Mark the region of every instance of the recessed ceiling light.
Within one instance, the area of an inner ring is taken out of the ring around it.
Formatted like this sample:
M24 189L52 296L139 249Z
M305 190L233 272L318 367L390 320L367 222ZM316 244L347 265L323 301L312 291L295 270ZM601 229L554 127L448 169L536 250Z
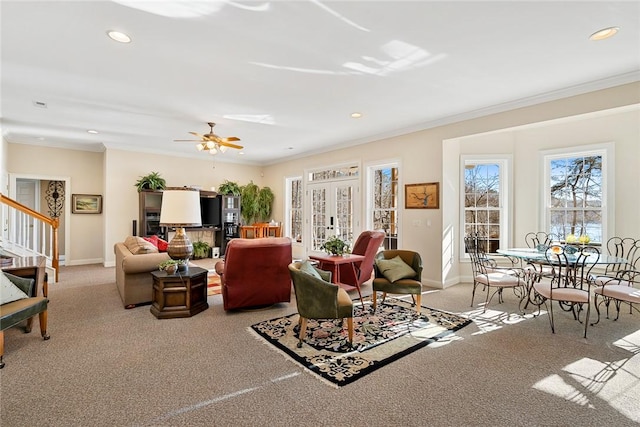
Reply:
M609 27L600 30L594 33L589 36L589 39L593 41L603 40L611 37L615 35L619 31L619 27Z
M131 38L126 34L118 31L112 30L111 30L107 32L107 35L113 40L122 43L127 43L131 42Z
M354 118L360 118L362 117L362 113L358 112L353 112L352 114L351 112L351 117Z
M239 155L243 155L246 154L242 151L238 152Z
M90 129L86 131L89 133L92 134L96 134L100 133L96 130Z

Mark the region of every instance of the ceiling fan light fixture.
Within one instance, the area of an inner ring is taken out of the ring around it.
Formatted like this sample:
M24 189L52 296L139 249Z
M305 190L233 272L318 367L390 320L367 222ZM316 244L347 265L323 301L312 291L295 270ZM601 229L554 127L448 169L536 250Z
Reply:
M589 40L593 41L597 41L606 39L614 36L619 31L619 27L608 27L595 32L589 36Z
M200 143L196 145L197 150L200 151L204 150L205 146L203 143Z
M215 149L216 145L211 141L207 141L206 143L206 147L208 150Z
M227 151L228 147L224 146L219 146L218 148L221 153L225 153Z

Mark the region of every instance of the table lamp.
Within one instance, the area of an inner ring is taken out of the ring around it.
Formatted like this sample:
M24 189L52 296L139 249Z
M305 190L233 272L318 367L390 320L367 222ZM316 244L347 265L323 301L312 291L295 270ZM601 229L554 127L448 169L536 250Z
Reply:
M169 187L163 191L162 197L160 221L161 226L173 227L177 230L175 234L168 245L167 252L171 259L178 260L188 260L193 253L193 246L185 232L184 227L190 227L201 226L201 219L200 196L199 190L187 187Z

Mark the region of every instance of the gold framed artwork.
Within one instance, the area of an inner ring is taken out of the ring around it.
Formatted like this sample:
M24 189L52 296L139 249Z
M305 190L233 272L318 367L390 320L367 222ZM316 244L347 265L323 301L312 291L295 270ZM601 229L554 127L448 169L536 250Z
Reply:
M439 182L435 182L433 183L429 183L409 184L405 185L405 209L439 209Z
M102 195L76 194L72 194L72 213L81 214L100 214L102 211Z

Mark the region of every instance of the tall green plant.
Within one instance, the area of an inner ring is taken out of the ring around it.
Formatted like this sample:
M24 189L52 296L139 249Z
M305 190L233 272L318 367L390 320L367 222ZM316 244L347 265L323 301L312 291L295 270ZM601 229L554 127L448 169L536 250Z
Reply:
M260 188L252 181L241 188L241 215L246 220L245 224L251 224L255 222L258 216L259 208L259 196Z
M266 221L271 218L272 206L274 198L274 195L272 191L269 187L264 187L260 189L258 196L258 210L257 215L260 221Z

